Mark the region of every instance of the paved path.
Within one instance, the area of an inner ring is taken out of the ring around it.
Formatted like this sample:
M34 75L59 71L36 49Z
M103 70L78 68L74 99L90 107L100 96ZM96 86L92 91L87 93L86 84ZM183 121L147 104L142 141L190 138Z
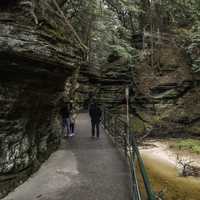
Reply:
M23 184L5 198L2 200L129 200L130 195L129 190L129 176L127 167L125 162L121 156L112 144L109 139L101 129L100 140L90 138L90 122L87 114L80 114L77 121L76 137L68 140L63 140L60 149L52 154L48 160L44 163L38 172L37 172Z

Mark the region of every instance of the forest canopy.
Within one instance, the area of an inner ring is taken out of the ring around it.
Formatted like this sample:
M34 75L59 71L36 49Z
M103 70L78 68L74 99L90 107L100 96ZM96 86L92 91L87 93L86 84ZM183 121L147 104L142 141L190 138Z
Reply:
M136 34L146 31L156 34L158 31L170 34L179 39L178 43L187 50L188 54L191 58L191 62L194 72L200 71L199 46L200 48L200 2L197 0L130 0L67 0L61 1L62 8L68 18L76 29L77 32L84 43L89 48L88 57L88 61L93 65L99 65L106 62L110 54L117 58L122 56L132 63L136 53L133 39Z

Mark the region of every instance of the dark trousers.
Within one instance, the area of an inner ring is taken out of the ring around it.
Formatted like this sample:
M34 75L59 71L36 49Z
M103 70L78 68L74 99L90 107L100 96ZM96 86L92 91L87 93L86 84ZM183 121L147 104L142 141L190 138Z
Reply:
M74 133L74 123L70 123L70 129L71 133Z
M96 133L96 136L99 137L99 126L100 122L99 121L95 121L91 120L92 130L92 136L95 136L95 131ZM96 128L96 131L95 130Z
M66 137L67 136L70 134L70 122L69 118L63 118L63 133Z

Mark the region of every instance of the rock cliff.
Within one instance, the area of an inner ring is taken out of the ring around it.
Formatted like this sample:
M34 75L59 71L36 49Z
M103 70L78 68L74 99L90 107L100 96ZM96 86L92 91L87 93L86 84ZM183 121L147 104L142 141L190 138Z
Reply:
M154 48L153 63L151 58L152 54L148 52L141 62L135 69L135 79L137 87L137 93L133 102L132 105L135 115L133 121L134 131L140 134L149 133L160 137L167 136L179 136L187 134L199 135L200 133L199 125L200 121L200 100L199 93L200 89L191 67L191 64L188 56L185 50L176 43L168 41L162 43L159 48Z
M79 42L68 25L67 27L65 20L56 6L51 0L44 0L38 1L34 0L0 1L0 108L1 106L0 115L0 198L28 177L40 164L60 142L61 126L59 111L59 99L63 94L65 82L78 70L82 52Z
M101 79L100 84L99 97L101 102L107 104L108 106L115 107L123 104L124 102L125 89L131 82L131 74L130 70L128 66L128 62L123 58L121 57L109 63L108 63L101 67Z

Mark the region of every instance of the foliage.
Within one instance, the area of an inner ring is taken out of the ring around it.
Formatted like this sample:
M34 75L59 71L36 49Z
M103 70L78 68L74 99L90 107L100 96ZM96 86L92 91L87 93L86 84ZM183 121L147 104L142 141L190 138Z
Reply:
M141 2L142 2L147 0L144 0L140 2L139 1L125 0L105 0L105 1L110 9L114 11L117 15L122 25L123 26L128 29L132 31L132 32L136 32L141 26L141 19L140 21L141 16L145 15L145 8Z
M175 144L170 146L173 148L176 148L180 150L188 150L194 153L200 154L200 142L199 140L191 139L187 139L179 141Z
M198 22L198 23L194 25L190 35L191 39L190 44L188 48L188 52L191 58L193 70L195 72L199 72L200 70L200 22Z
M175 33L179 36L180 40L185 40L185 47L189 54L191 59L192 68L194 72L199 72L200 70L200 57L199 59L200 51L200 1L198 0L184 0L186 1L178 0L165 0L167 1L162 1L162 6L164 9L162 15L165 16L165 15L169 16L169 24L171 29L173 29Z
M140 1L136 0L66 0L63 9L65 12L67 17L75 28L83 42L89 48L88 57L88 61L91 65L100 66L105 63L110 55L114 55L114 57L123 57L130 63L134 63L134 58L137 53L134 48L134 45L132 41L132 36L144 30L151 31L152 26L155 33L160 28L160 32L164 32L176 34L176 35L183 47L187 49L190 56L194 72L200 71L200 61L199 57L200 41L200 11L200 0L141 0Z
M80 37L86 46L87 45L89 47L88 58L87 58L90 65L95 66L100 66L107 62L109 55L116 55L116 57L124 58L129 63L131 63L133 59L132 55L135 53L131 45L131 38L132 34L131 30L126 28L120 19L119 15L112 8L111 10L106 1L98 0L89 0L91 1L84 0L80 1L80 0L71 1L73 0L68 0L63 8L68 18L76 29ZM139 12L137 7L132 6L131 7L129 1L122 1L124 2L118 1L121 10L118 12L126 14L126 8L135 12Z
M88 45L88 42L90 34L91 25L94 20L95 20L96 14L97 1L95 0L89 0L91 1L83 0L67 0L64 5L63 8L64 13L65 11L66 16L79 34L85 44Z
M135 50L131 45L131 34L130 30L123 28L125 27L119 26L118 27L116 30L115 34L113 38L113 40L110 44L110 48L112 56L113 55L115 55L115 57L123 58L125 60L129 63L133 63L134 59L134 55L136 54Z

